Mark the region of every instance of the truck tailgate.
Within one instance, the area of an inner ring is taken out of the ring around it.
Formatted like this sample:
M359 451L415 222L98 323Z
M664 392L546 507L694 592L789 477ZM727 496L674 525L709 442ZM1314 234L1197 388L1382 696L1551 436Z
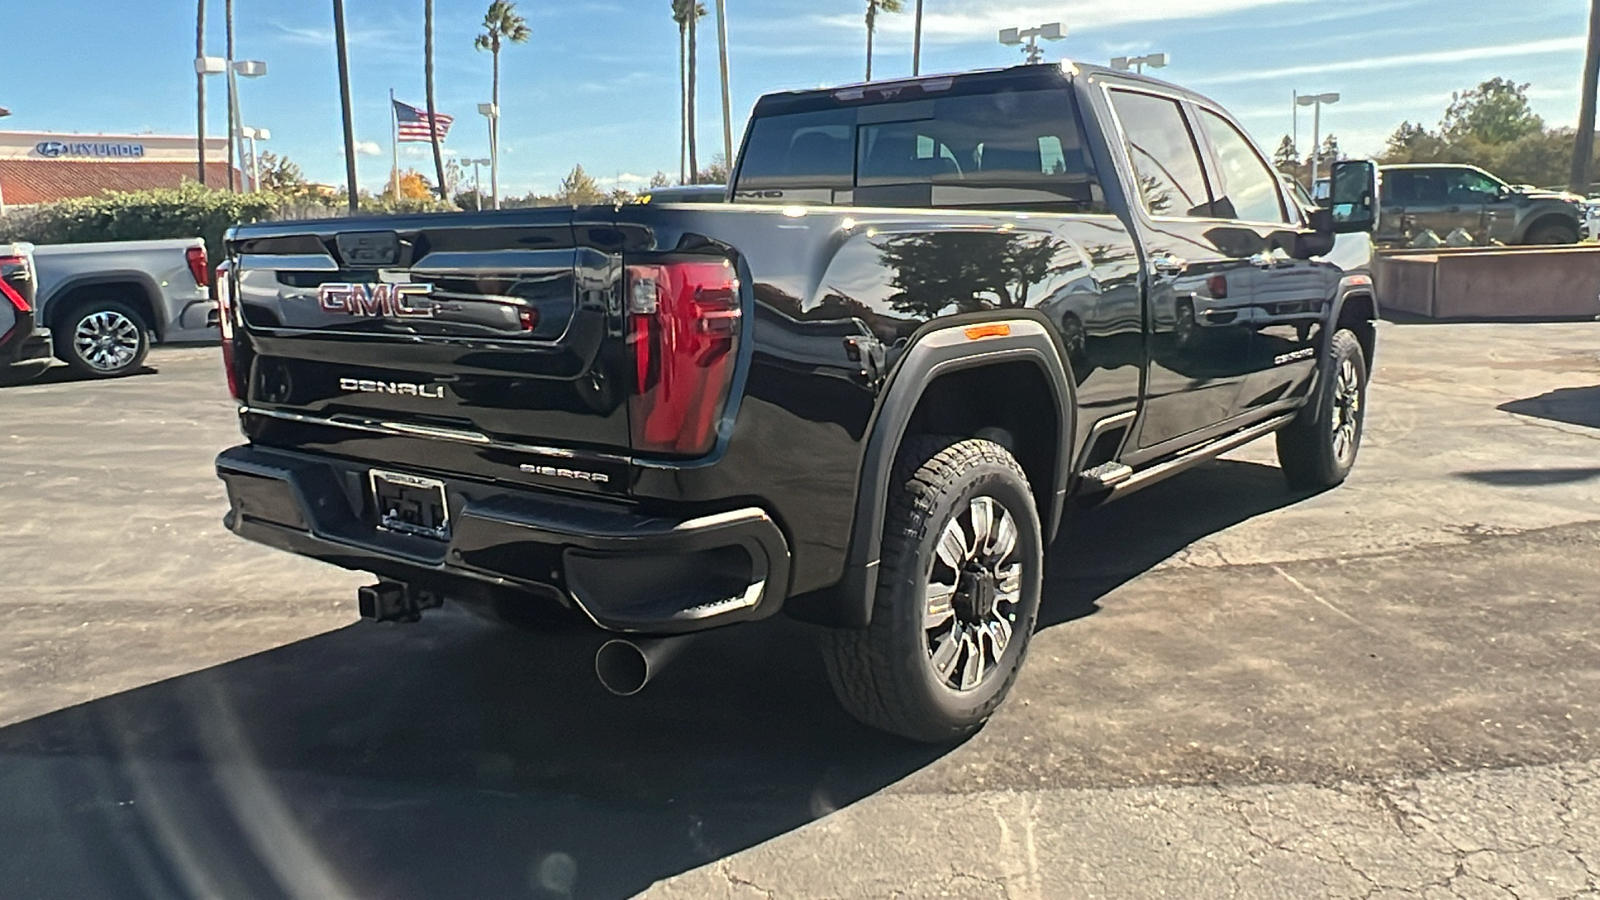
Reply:
M242 328L235 361L246 406L264 415L348 425L499 446L519 445L600 451L626 451L629 445L622 314L615 289L621 260L579 240L571 209L524 211L513 228L486 216L465 215L282 224L241 228L230 241L232 315Z

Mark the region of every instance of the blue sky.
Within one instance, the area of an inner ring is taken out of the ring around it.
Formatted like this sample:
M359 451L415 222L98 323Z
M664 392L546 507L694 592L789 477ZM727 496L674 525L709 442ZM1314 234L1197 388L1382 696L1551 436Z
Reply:
M1452 93L1498 74L1531 83L1535 108L1553 124L1575 123L1587 12L1582 0L1173 0L926 0L924 72L1007 65L1021 57L994 39L998 28L1061 20L1069 36L1049 47L1050 57L1102 62L1111 56L1166 50L1173 62L1161 75L1211 95L1237 113L1269 151L1290 127L1291 92L1341 91L1345 101L1326 110L1323 129L1338 134L1347 153L1372 153L1403 118L1436 124ZM534 41L507 49L502 58L502 182L506 193L550 190L576 162L607 182L632 186L655 171L678 172L677 31L665 0L522 0ZM0 57L0 105L14 110L4 127L29 130L194 133L194 1L187 0L5 0L7 32L15 36ZM341 140L330 0L235 0L238 57L266 59L270 75L240 84L245 123L273 131L270 149L287 154L317 180L342 184ZM863 0L728 0L735 140L756 97L764 92L859 81L864 70ZM388 176L388 93L422 104L421 0L347 0L358 139L371 143L360 160L363 186L380 187ZM487 155L486 131L475 105L489 98L490 58L471 47L487 0L437 0L438 103L458 121L446 147L464 157ZM700 142L705 160L721 143L713 19L702 30ZM911 15L882 16L875 75L910 74ZM208 53L222 52L222 0L211 0ZM215 78L209 93L213 134L224 129L222 83ZM429 170L425 145L403 145L402 164ZM1302 117L1302 146L1309 144L1309 119Z

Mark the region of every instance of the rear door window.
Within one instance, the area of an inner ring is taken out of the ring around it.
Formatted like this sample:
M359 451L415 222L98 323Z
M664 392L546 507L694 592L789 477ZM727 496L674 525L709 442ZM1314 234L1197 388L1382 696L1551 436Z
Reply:
M1212 217L1212 205L1198 147L1177 100L1131 91L1113 90L1111 94L1113 106L1120 121L1146 211L1153 216Z

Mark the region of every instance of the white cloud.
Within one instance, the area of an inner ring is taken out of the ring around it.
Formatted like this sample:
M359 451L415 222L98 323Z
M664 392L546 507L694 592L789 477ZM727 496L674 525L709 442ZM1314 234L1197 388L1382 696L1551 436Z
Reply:
M1585 38L1578 36L1453 50L1384 56L1255 71L1237 72L1189 80L1194 85L1229 84L1344 72L1380 70L1427 65L1448 64L1480 60L1565 53L1584 50Z
M382 149L378 143L373 141L357 141L354 148L357 155L366 156L378 156L382 154Z
M636 187L648 185L652 176L629 173L622 173L614 176L594 178L597 184L607 187Z

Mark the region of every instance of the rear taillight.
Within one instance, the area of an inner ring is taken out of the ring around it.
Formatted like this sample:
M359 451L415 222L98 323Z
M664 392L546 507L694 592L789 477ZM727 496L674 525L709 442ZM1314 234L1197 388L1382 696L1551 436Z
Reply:
M195 281L196 285L200 287L210 287L211 281L206 251L203 246L187 248L185 256L188 268Z
M9 283L9 279L15 277L26 279L31 277L27 258L18 256L0 256L0 296L10 303L18 312L26 313L31 311L31 307L27 299Z
M634 358L635 380L630 405L632 446L638 452L701 456L713 447L720 418L727 402L736 363L742 316L738 276L730 261L717 260L629 266L627 272L629 327L628 341Z
M218 311L218 321L221 333L222 354L229 390L234 399L242 403L246 401L242 379L236 365L236 340L231 265L225 261L217 267L216 299Z

